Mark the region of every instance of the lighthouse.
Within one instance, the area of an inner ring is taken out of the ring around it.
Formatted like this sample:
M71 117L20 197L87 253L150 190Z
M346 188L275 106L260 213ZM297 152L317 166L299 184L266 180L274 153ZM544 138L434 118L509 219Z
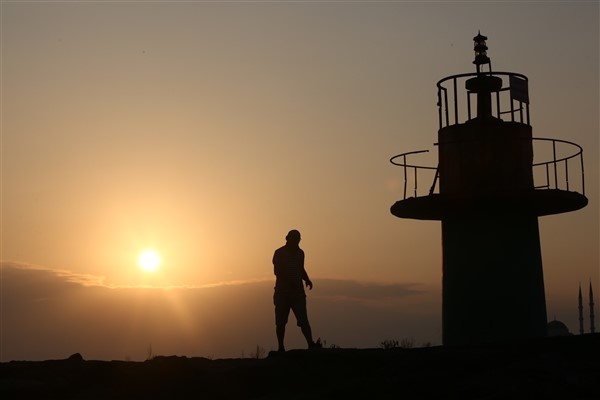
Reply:
M404 171L404 196L392 205L390 213L399 218L441 221L442 255L442 333L444 346L503 341L546 336L547 322L538 217L578 210L586 206L582 147L566 140L533 137L530 121L528 78L520 73L492 71L485 35L474 36L475 72L448 76L437 82L437 100L439 127L436 145L438 156L438 165L422 165L418 158L429 150L411 151L392 157L390 161Z

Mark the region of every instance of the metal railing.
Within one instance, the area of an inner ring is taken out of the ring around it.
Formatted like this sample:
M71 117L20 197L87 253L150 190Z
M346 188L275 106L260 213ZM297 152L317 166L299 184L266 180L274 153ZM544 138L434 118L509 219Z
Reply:
M542 158L546 161L532 162L532 169L534 184L534 189L539 190L550 189L580 192L585 197L583 150L581 146L569 141L547 138L533 138L534 154L540 154L535 158ZM394 165L403 167L404 184L403 193L403 200L407 198L407 192L409 183L413 184L412 194L417 197L439 193L439 172L438 167L419 165L409 161L407 157L430 152L428 150L420 150L400 154L392 157L389 161ZM427 185L427 193L417 185L421 181L427 181L432 183ZM548 143L548 146L541 146L540 143Z
M418 150L397 155L391 158L390 161L394 165L403 167L404 177L404 182L403 199L406 199L407 189L409 178L408 170L412 168L412 173L414 186L413 191L415 197L419 197L418 192L418 177L420 173L419 171L435 171L433 181L428 193L429 195L433 194L437 186L438 176L438 168L436 167L424 166L408 164L407 161L407 156L423 153L428 153L430 150Z
M455 75L447 77L437 82L438 94L439 129L449 126L466 122L475 118L477 101L472 101L472 97L478 95L466 89L465 84L468 79L483 75L493 76L502 79L502 88L496 92L492 92L492 116L506 121L517 122L530 125L529 102L517 100L515 85L511 86L510 82L521 81L526 94L527 90L528 78L524 75L511 72L492 72L484 74L468 73Z
M576 191L580 190L582 195L585 195L584 165L583 158L583 148L577 144L569 141L547 138L533 138L534 144L545 142L549 144L544 153L551 153L551 159L547 161L534 162L532 166L534 177L534 183L535 189L553 189L571 191ZM534 155L536 148L542 146L534 146Z

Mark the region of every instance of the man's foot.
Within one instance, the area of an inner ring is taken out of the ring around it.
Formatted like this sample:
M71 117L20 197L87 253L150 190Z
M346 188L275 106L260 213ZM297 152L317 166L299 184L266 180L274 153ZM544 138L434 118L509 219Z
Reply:
M284 347L279 347L277 351L279 353L284 353L286 351Z
M316 342L313 342L309 344L309 349L319 349L323 347L321 341L319 337Z

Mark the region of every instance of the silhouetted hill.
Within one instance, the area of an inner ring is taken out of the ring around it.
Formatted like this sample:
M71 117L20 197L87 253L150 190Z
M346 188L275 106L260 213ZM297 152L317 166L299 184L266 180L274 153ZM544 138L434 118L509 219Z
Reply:
M86 361L76 354L65 360L54 360L37 362L15 361L0 364L0 396L4 398L133 398L156 399L170 398L233 399L257 399L404 398L506 399L511 398L576 399L600 399L600 334L560 337L516 343L461 347L438 347L407 349L345 349L293 350L281 355L272 353L266 359L217 359L160 356L145 362L107 361Z

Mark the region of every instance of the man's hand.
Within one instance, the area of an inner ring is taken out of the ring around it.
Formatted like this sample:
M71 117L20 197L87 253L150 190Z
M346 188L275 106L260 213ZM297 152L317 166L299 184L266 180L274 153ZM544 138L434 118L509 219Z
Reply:
M311 280L310 279L306 279L308 280L305 280L305 285L310 289L308 290L312 290L313 286L313 284Z

